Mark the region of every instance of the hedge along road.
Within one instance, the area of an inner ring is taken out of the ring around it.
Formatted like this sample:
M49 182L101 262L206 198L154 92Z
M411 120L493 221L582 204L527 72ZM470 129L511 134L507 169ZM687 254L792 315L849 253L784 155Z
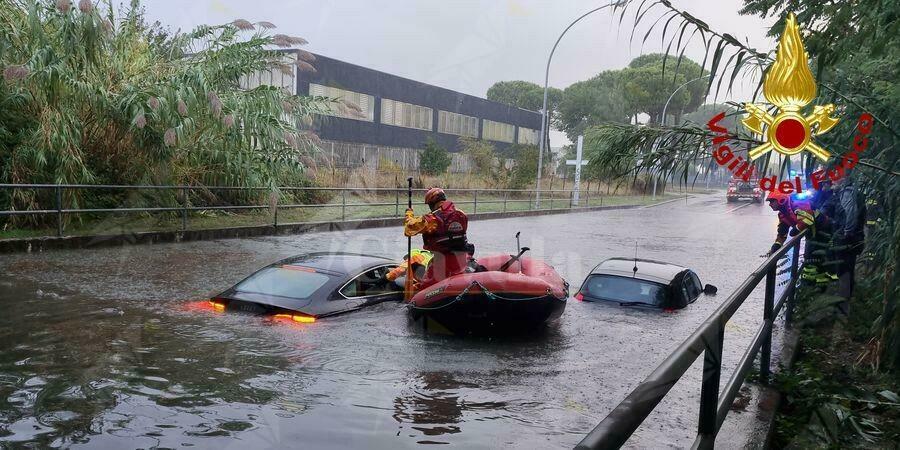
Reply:
M738 209L727 206L721 193L647 208L471 222L469 235L481 254L514 252L516 230L535 257L549 260L576 290L593 265L611 256L632 256L636 240L640 257L680 263L697 270L703 282L719 286L718 297L703 297L683 311L665 313L571 300L560 322L535 337L511 339L464 339L423 335L408 324L403 306L392 303L310 324L274 323L252 316L211 312L202 301L260 267L282 257L312 251L351 251L400 257L406 250L400 227L311 234L2 256L0 281L0 443L77 444L106 448L195 445L206 448L302 446L312 448L393 448L445 442L468 448L508 446L527 448L571 448L672 351L682 342L757 265L774 236L774 213L757 204ZM630 442L640 447L688 446L696 427L702 357ZM761 321L762 286L727 326L724 361L729 374Z

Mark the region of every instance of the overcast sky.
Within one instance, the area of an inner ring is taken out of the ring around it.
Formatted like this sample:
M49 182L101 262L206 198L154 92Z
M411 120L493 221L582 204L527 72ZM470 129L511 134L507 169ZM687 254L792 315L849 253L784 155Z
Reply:
M305 49L341 60L473 95L484 97L488 88L496 81L520 79L542 84L547 57L557 37L570 22L585 12L610 2L606 0L344 0L340 1L298 0L144 0L148 18L176 30L186 31L202 24L218 24L241 18L254 22L264 20L277 24L277 32L303 37L311 43ZM645 31L637 33L633 43L628 45L635 12L631 9L620 28L609 12L600 11L580 21L566 34L555 53L550 71L550 85L562 88L606 70L624 67L637 55L665 50L656 31L642 48L640 41ZM775 42L766 36L767 29L776 19L738 15L741 0L673 0L673 5L705 21L714 30L729 33L763 51L774 48ZM747 100L753 92L749 81L745 87L738 87L728 99ZM698 37L686 54L699 62L704 58ZM562 133L552 133L551 138L554 147L568 142ZM642 22L643 31L659 14Z

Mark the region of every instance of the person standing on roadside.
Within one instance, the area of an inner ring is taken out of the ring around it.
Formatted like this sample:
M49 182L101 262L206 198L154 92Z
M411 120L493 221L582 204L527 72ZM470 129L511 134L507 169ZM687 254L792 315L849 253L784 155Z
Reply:
M833 253L837 259L838 295L844 299L837 305L838 311L845 315L849 315L849 302L854 290L855 280L855 269L857 256L862 252L865 242L864 228L866 219L866 207L864 199L856 187L852 177L848 174L835 183L836 192L832 200L834 213L832 229Z

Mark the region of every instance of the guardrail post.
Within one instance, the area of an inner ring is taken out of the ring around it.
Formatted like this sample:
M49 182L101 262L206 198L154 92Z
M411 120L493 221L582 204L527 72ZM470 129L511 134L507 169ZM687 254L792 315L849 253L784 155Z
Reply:
M761 378L764 382L768 382L770 375L771 350L773 315L774 303L774 295L776 280L776 271L777 265L773 264L768 270L766 276L765 292L763 316L764 321L763 325L767 331L764 332L760 354L760 374Z
M188 188L183 186L182 191L182 206L181 210L182 220L182 232L185 232L187 228L187 223L188 217L187 219Z
M787 298L785 314L785 323L789 326L792 324L795 301L799 263L800 247L798 242L794 247L792 253L792 259L790 275L790 283L788 288L792 290L791 291ZM804 238L805 241L808 238Z
M341 191L342 195L342 221L346 221L346 189L342 189Z
M395 215L399 217L399 203L400 193L399 189L395 191Z
M274 192L271 194L272 198L272 204L274 208L273 217L273 225L277 230L278 220L278 211L279 207L278 202L278 195Z
M712 448L717 434L717 407L719 399L719 393L721 373L721 361L724 337L724 323L720 320L717 324L714 336L705 336L705 343L703 377L700 400L700 406L698 428L698 433L701 439L701 448Z
M62 238L63 234L63 226L62 203L62 190L61 185L57 184L55 192L56 196L57 223L57 236Z
M509 194L509 191L505 191L504 193L503 212L504 213L506 213L507 209L507 202Z
M474 199L473 204L474 202L473 209L473 214L477 214L477 200L478 190L474 191Z

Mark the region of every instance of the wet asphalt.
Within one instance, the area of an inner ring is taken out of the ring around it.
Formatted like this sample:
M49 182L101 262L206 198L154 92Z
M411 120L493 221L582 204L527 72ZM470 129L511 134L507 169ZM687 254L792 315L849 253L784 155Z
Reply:
M203 301L262 266L287 256L312 251L349 251L399 257L406 251L400 227L341 232L0 256L0 444L29 447L166 448L404 448L443 443L456 448L571 448L701 324L760 263L775 234L775 214L762 204L726 204L723 193L682 199L656 207L470 222L469 238L482 254L514 252L516 230L533 256L549 261L576 289L593 266L611 256L638 256L691 266L704 282L719 286L718 296L701 298L684 310L669 313L570 300L562 319L534 337L479 339L426 335L408 323L403 305L391 303L309 324L275 322L252 316L211 311ZM696 430L702 357L630 441L633 447L683 447L690 444ZM759 287L726 327L723 384L762 320L762 291Z

